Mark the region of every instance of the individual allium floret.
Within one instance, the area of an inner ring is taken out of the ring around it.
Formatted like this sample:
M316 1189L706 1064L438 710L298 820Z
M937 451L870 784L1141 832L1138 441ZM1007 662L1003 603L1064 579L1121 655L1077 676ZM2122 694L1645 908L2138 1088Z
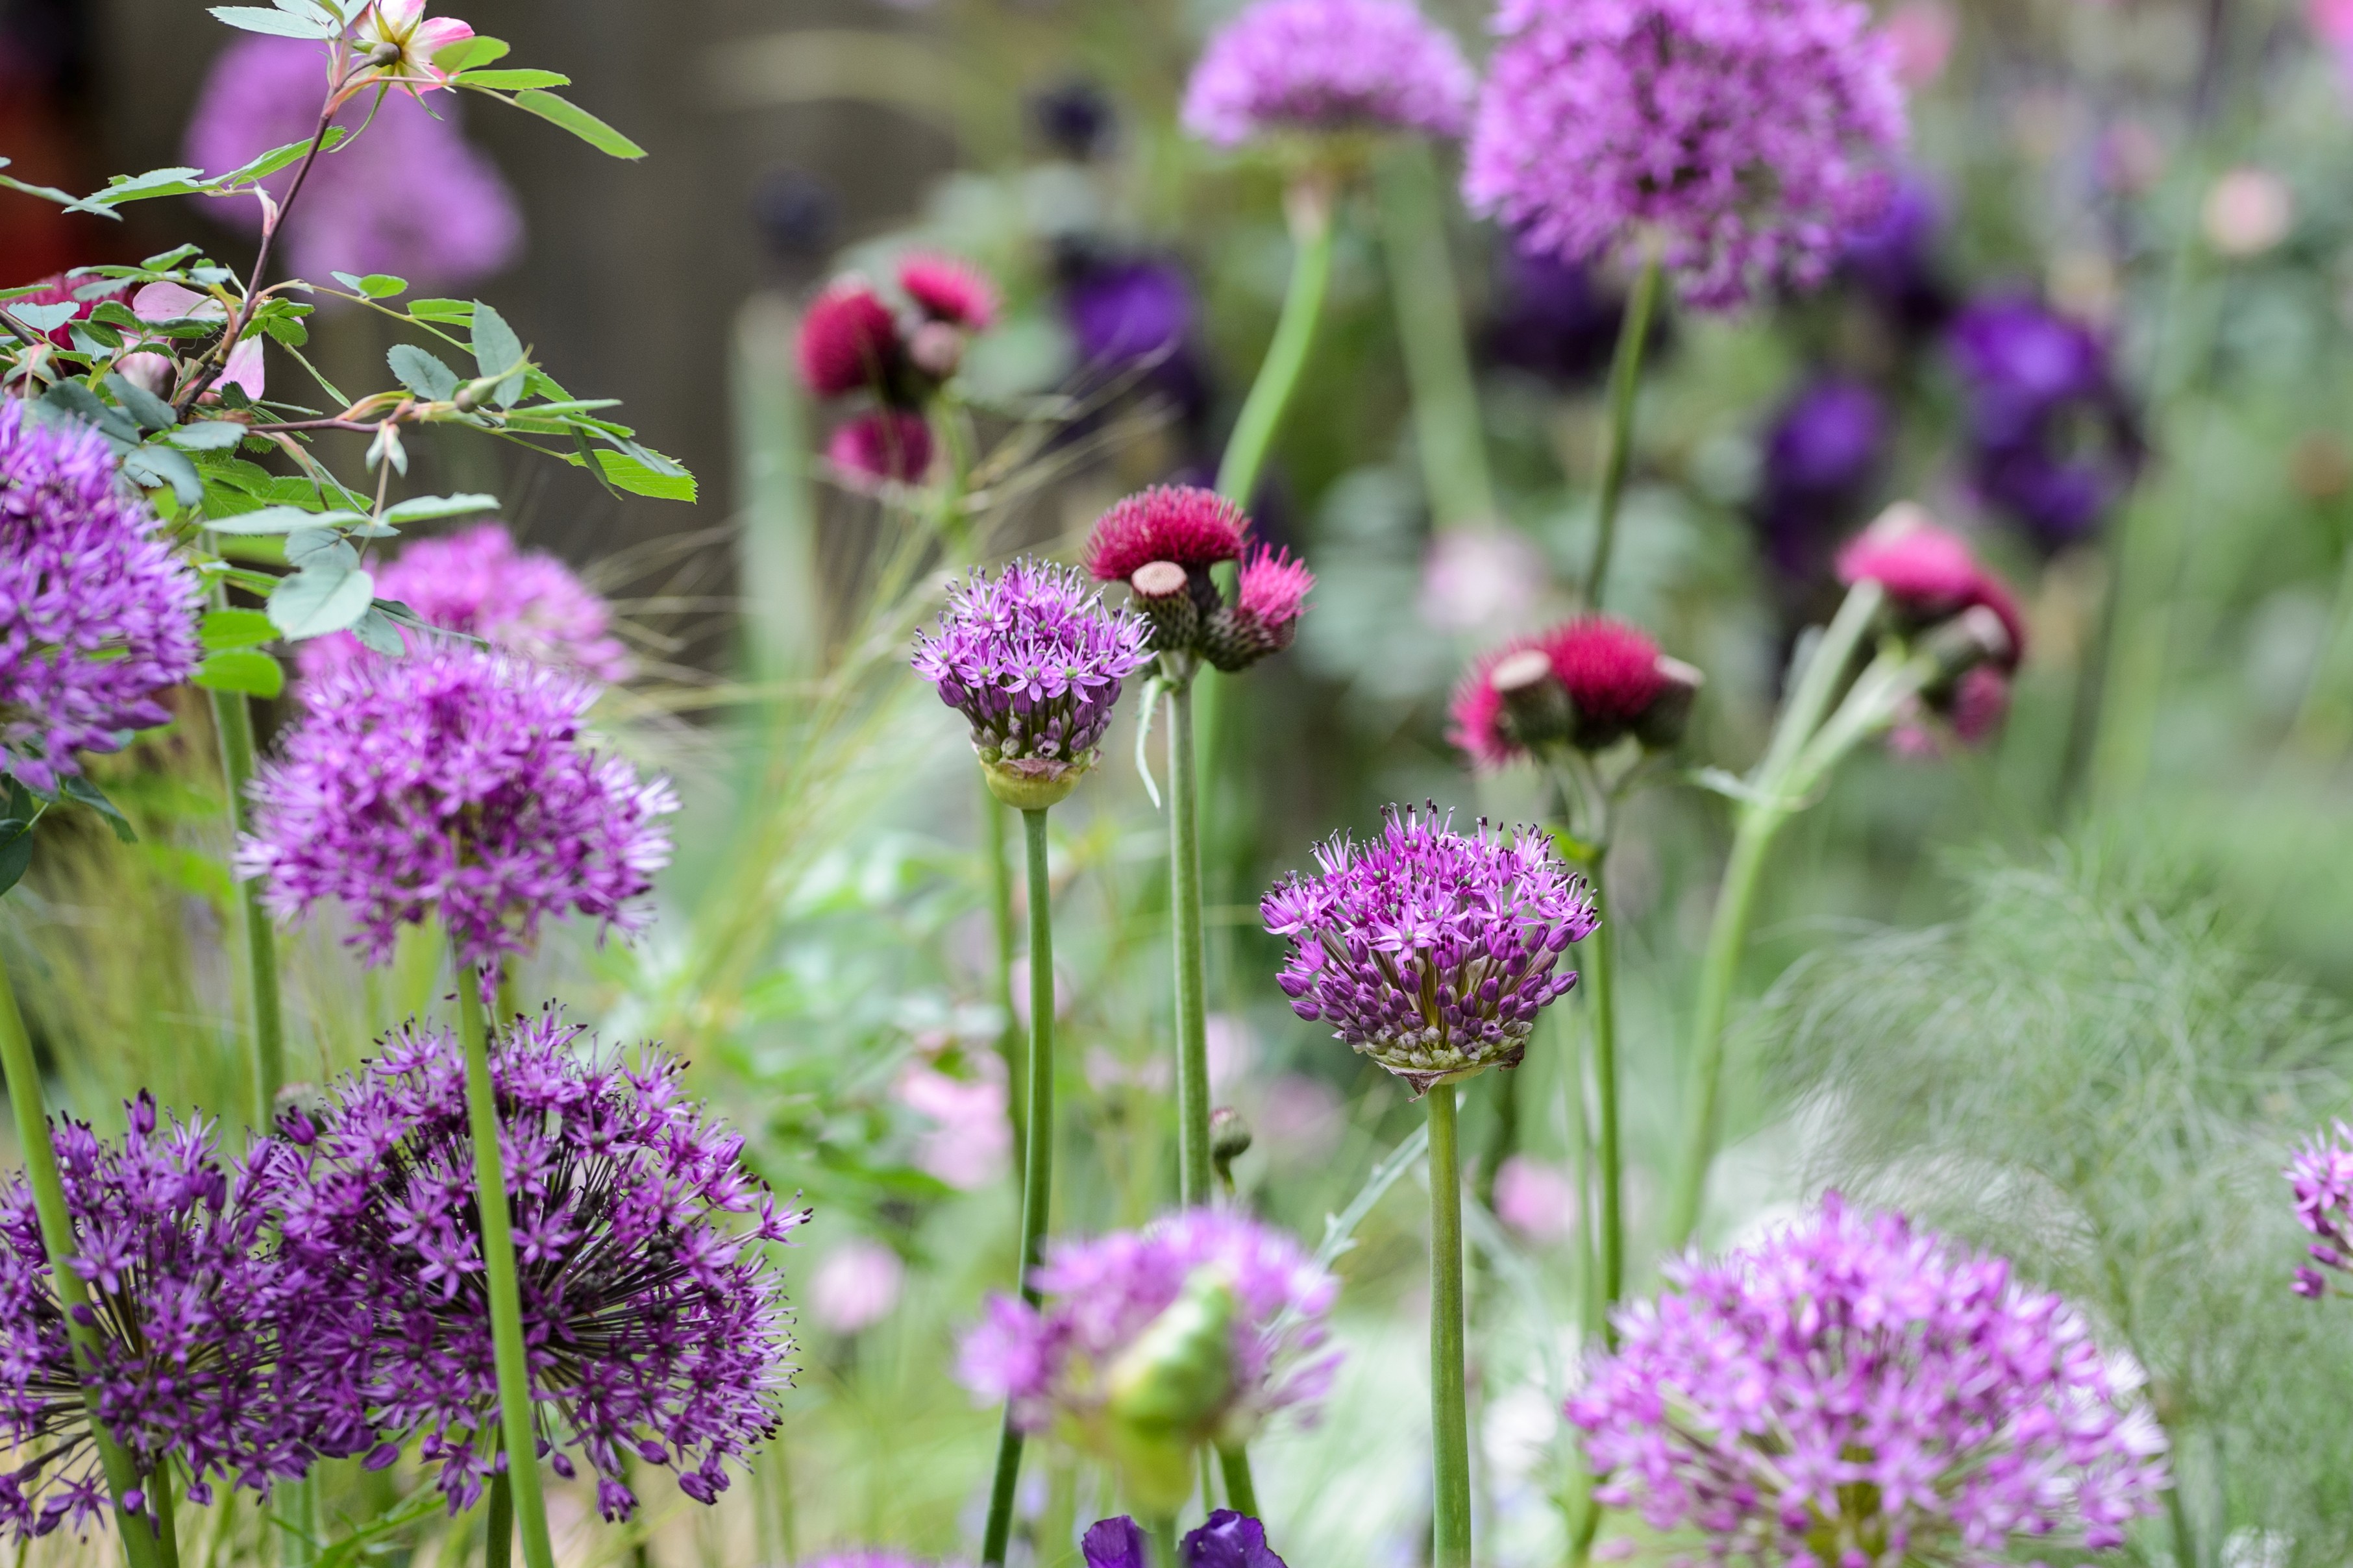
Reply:
M53 1130L66 1202L80 1249L68 1263L88 1286L98 1342L100 1417L130 1455L142 1495L167 1464L185 1478L191 1500L209 1504L215 1484L244 1485L266 1495L274 1481L301 1476L318 1454L354 1454L373 1440L354 1404L335 1397L343 1381L324 1342L349 1327L355 1304L350 1294L306 1277L274 1250L270 1183L286 1150L265 1142L237 1165L220 1160L207 1123L160 1124L153 1100L143 1095L128 1107L128 1130L119 1141L100 1139L88 1125L66 1121ZM0 1190L0 1434L13 1449L12 1468L0 1474L0 1518L23 1540L64 1526L80 1531L110 1506L81 1385L28 1184L20 1173Z
M682 1095L682 1062L648 1047L632 1065L587 1043L553 1011L516 1022L491 1052L536 1428L549 1467L570 1478L577 1456L595 1472L599 1511L617 1521L635 1510L631 1467L671 1467L687 1495L708 1504L729 1484L724 1460L744 1461L774 1430L792 1373L789 1310L767 1242L786 1242L807 1211L781 1210L742 1160L743 1142ZM282 1203L285 1252L311 1275L356 1289L372 1317L335 1344L382 1432L417 1435L453 1512L472 1505L507 1457L480 1446L499 1428L496 1375L475 1199L463 1051L451 1035L411 1026L385 1040L378 1058L333 1088L322 1111L287 1116L280 1131L303 1159ZM368 1454L371 1468L398 1458L396 1438Z
M1197 1208L1170 1215L1138 1232L1115 1233L1092 1241L1051 1243L1030 1281L1047 1299L1039 1308L1011 1296L997 1295L961 1347L958 1376L983 1402L1007 1402L1013 1424L1030 1434L1052 1431L1115 1464L1137 1502L1174 1513L1190 1489L1190 1457L1201 1445L1246 1443L1279 1411L1310 1418L1330 1385L1340 1354L1324 1351L1325 1322L1338 1284L1287 1235L1237 1214Z
M561 561L542 552L520 550L503 525L487 521L445 538L421 540L407 544L375 577L377 595L404 604L429 626L470 637L529 660L609 682L628 679L635 664L624 645L612 634L610 608ZM297 659L307 680L367 655L353 637L340 633L300 644ZM415 634L402 633L413 653L421 645Z
M2308 1248L2312 1259L2339 1273L2353 1272L2353 1128L2338 1119L2328 1132L2316 1133L2297 1151L2284 1174L2293 1185L2297 1222L2317 1239ZM2331 1292L2327 1279L2307 1264L2295 1268L2293 1288L2300 1295L2316 1299Z
M1381 835L1363 844L1339 834L1314 850L1321 875L1293 874L1265 895L1261 908L1266 929L1291 944L1278 981L1301 1019L1331 1023L1335 1037L1406 1080L1417 1094L1492 1067L1518 1065L1539 1010L1570 991L1577 976L1556 972L1562 953L1599 922L1589 890L1558 858L1548 837L1535 827L1458 834L1433 805L1419 813L1390 807Z
M1186 1534L1178 1544L1178 1568L1285 1568L1284 1561L1269 1548L1261 1521L1229 1509L1213 1510L1205 1524ZM1155 1568L1147 1537L1132 1518L1124 1515L1096 1521L1082 1538L1082 1552L1086 1568Z
M913 668L936 688L943 702L964 714L991 790L1018 809L1042 808L1063 797L1093 763L1124 679L1150 662L1146 626L1131 614L1106 609L1072 569L1023 557L1009 563L994 581L981 571L953 589L935 634L918 636Z
M1649 747L1669 747L1678 742L1702 680L1699 670L1662 654L1654 641L1640 628L1611 617L1588 615L1494 650L1479 660L1453 696L1450 738L1482 768L1498 768L1534 751L1559 743L1588 752L1605 750L1630 733Z
M641 922L638 902L670 856L670 838L659 820L679 804L666 779L642 782L628 760L589 749L581 724L596 688L578 677L469 646L441 646L400 658L357 660L309 684L303 714L254 784L255 829L237 851L239 875L263 879L265 902L280 920L291 920L327 898L338 899L359 927L351 939L374 963L389 959L398 926L438 915L466 962L481 966L530 949L544 918L575 912L626 931Z
M1891 47L1857 0L1634 0L1609 5L1580 0L1504 0L1493 24L1500 37L1481 96L1463 175L1466 200L1514 231L1521 247L1577 261L1632 254L1653 238L1685 301L1706 309L1736 306L1780 284L1810 289L1829 275L1850 234L1876 216L1890 193L1889 163L1906 132Z
M973 266L955 257L920 251L902 258L896 271L900 286L927 319L972 332L984 331L995 322L999 305L997 290L988 278Z
M2127 1363L2105 1355L2062 1298L2021 1288L2002 1259L1968 1255L1896 1215L1857 1214L1831 1194L1816 1215L1720 1261L1669 1264L1670 1291L1618 1315L1621 1349L1594 1365L1567 1411L1598 1476L1597 1501L1638 1511L1652 1530L1699 1531L1714 1562L1835 1568L2003 1563L2013 1543L2114 1548L2168 1484L2163 1436Z
M1476 81L1454 40L1422 16L1410 0L1257 0L1211 37L1189 79L1182 110L1184 129L1202 140L1229 148L1270 133L1398 130L1448 137L1462 133Z
M884 407L860 415L836 429L827 446L827 458L836 469L856 479L912 485L920 482L931 466L934 445L929 423L919 414Z
M839 396L869 388L891 397L902 379L906 349L892 310L865 281L851 276L829 285L809 305L801 324L797 353L802 375L809 390L820 396Z
M116 752L133 731L170 721L160 695L189 679L202 657L195 626L200 584L158 536L156 518L120 479L105 440L89 426L36 419L20 399L0 399L0 768L45 796L80 771L76 751Z

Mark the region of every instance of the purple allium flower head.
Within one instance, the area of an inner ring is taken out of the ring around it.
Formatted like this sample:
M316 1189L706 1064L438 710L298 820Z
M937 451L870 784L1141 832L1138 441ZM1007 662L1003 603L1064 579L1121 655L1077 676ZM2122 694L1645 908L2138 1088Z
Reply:
M519 550L503 525L486 521L444 538L419 540L406 545L393 562L375 575L378 595L405 604L430 626L483 639L495 647L530 660L608 682L627 679L635 668L629 652L611 632L611 610L562 561L542 552ZM368 655L351 634L339 633L301 643L296 658L307 680ZM417 641L405 632L404 639L415 652Z
M202 655L195 627L199 582L158 537L155 518L121 480L103 437L84 426L51 424L28 415L21 399L0 399L0 766L33 790L52 795L61 776L79 773L76 751L115 752L134 730L162 725L171 717L158 696L190 679Z
M208 1503L216 1480L268 1492L274 1480L301 1476L316 1455L356 1453L370 1437L354 1411L332 1398L338 1382L328 1342L352 1320L350 1295L309 1276L272 1247L272 1181L290 1151L264 1142L241 1164L224 1164L207 1123L159 1123L152 1098L130 1104L127 1131L120 1141L100 1140L87 1125L66 1121L52 1133L79 1252L68 1261L93 1295L88 1321L99 1330L100 1416L130 1454L143 1489L169 1460L192 1477L191 1499ZM23 1540L65 1526L79 1531L106 1511L109 1497L28 1184L20 1173L0 1189L0 1433L14 1449L15 1467L0 1476L0 1516Z
M994 580L977 570L965 584L953 587L935 634L919 634L913 666L971 725L972 742L994 787L1060 798L1093 763L1124 679L1150 662L1146 625L1129 612L1106 609L1075 570L1022 557L1009 563Z
M1763 479L1751 511L1768 558L1786 575L1803 580L1819 576L1829 563L1832 544L1863 519L1888 448L1892 424L1885 402L1867 382L1831 373L1809 381L1780 409L1766 435Z
M1630 255L1653 234L1686 301L1701 308L1731 308L1776 283L1812 288L1830 272L1849 234L1878 215L1889 190L1885 166L1906 132L1891 47L1857 0L1503 0L1493 24L1501 40L1492 58L1466 159L1464 195L1474 209L1494 215L1529 248L1575 261Z
M1300 1018L1330 1022L1336 1037L1408 1081L1415 1092L1496 1066L1517 1066L1540 1008L1569 992L1577 976L1556 972L1561 954L1599 923L1588 889L1556 855L1548 837L1534 827L1459 834L1433 805L1421 813L1389 807L1381 835L1363 844L1339 834L1315 849L1320 876L1292 875L1261 901L1265 928L1291 943L1280 983Z
M1897 1215L1855 1213L1832 1193L1816 1214L1719 1262L1670 1264L1668 1293L1618 1313L1621 1349L1596 1363L1567 1410L1602 1482L1594 1495L1609 1507L1638 1510L1653 1530L1697 1529L1718 1565L1736 1558L1809 1568L1891 1568L1902 1562L1973 1564L2002 1562L2012 1541L2049 1537L2098 1550L2122 1544L2128 1522L2153 1510L2168 1480L2162 1432L2135 1390L2136 1372L2105 1355L2081 1318L2061 1298L2021 1288L2003 1259L1968 1256Z
M281 243L295 273L323 280L331 271L392 273L422 289L453 289L502 271L521 256L523 224L512 191L492 163L464 138L457 123L456 92L438 97L430 110L406 92L362 93L338 113L336 123L357 138L321 156L287 218ZM248 37L231 44L216 58L185 135L184 157L212 174L234 168L271 148L310 138L329 88L327 50L316 42L271 37ZM237 200L213 207L225 220L259 232L262 210L254 201ZM295 175L291 167L261 182L282 201Z
M1092 1447L1109 1453L1116 1424L1148 1396L1162 1430L1173 1429L1183 1450L1204 1442L1245 1442L1275 1414L1287 1410L1309 1419L1329 1388L1340 1354L1324 1351L1325 1320L1338 1286L1288 1235L1236 1214L1198 1208L1166 1216L1140 1232L1113 1233L1093 1241L1053 1241L1029 1280L1048 1300L1039 1308L1007 1295L995 1296L960 1349L958 1377L983 1401L1007 1401L1016 1426L1033 1434L1060 1426ZM1192 1344L1180 1331L1205 1325L1212 1343ZM1184 1390L1181 1411L1168 1407L1172 1386ZM1212 1310L1196 1315L1206 1294L1216 1299Z
M2088 536L2131 480L2140 457L2140 443L2130 411L2114 378L2107 345L2090 329L2052 311L2030 296L2016 293L1980 300L1964 310L1952 326L1948 342L1968 395L1971 479L1984 501L2017 521L2038 543L2054 549Z
M1282 1559L1269 1548L1262 1521L1229 1509L1213 1510L1204 1525L1186 1534L1179 1547L1185 1568L1286 1568Z
M791 1373L790 1314L766 1243L786 1241L807 1211L780 1211L741 1159L743 1143L682 1096L682 1063L648 1047L635 1065L577 1043L581 1033L553 1011L516 1021L491 1052L537 1430L550 1468L570 1478L575 1452L596 1472L600 1511L624 1519L637 1504L626 1477L630 1463L675 1467L681 1490L706 1504L730 1483L723 1460L744 1460L773 1430ZM283 1130L306 1158L283 1205L284 1248L310 1272L356 1286L373 1320L336 1346L375 1424L385 1433L420 1432L453 1512L472 1505L504 1457L482 1452L476 1438L497 1430L497 1391L476 1210L462 1051L449 1034L411 1026L385 1040L379 1058L336 1087L319 1116L290 1115ZM370 1454L370 1464L392 1462L396 1442Z
M1217 145L1233 147L1270 132L1402 130L1451 137L1463 132L1476 80L1453 39L1421 16L1410 0L1256 0L1210 38L1187 83L1181 118L1187 132Z
M238 847L238 874L265 881L265 900L277 918L290 921L328 897L340 900L359 927L351 939L374 963L388 960L398 926L437 912L468 962L480 966L530 949L543 919L573 911L628 931L643 921L638 901L670 856L670 839L658 820L679 804L666 779L642 782L628 761L588 749L580 724L596 688L578 677L469 646L443 645L395 658L360 659L309 683L305 712L255 782L256 828Z
M2337 1119L2327 1132L2316 1132L2295 1153L2284 1174L2293 1186L2297 1222L2317 1239L2307 1248L2313 1260L2337 1272L2353 1272L2353 1128ZM2330 1292L2326 1277L2307 1265L2295 1269L2294 1289L2300 1295L2316 1298Z

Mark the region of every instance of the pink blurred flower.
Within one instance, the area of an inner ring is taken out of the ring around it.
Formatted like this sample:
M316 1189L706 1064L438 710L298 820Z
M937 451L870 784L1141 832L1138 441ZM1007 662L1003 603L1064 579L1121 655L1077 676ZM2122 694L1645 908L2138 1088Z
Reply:
M1230 1013L1210 1013L1205 1020L1206 1052L1210 1086L1213 1091L1229 1088L1247 1075L1257 1058L1256 1038L1244 1019Z
M1497 1217L1526 1241L1542 1245L1557 1244L1576 1231L1577 1215L1575 1185L1567 1171L1556 1165L1514 1153L1498 1167L1493 1190L1493 1207Z
M1253 1118L1257 1146L1267 1151L1271 1159L1288 1165L1314 1164L1329 1156L1338 1145L1345 1123L1340 1094L1322 1079L1298 1073L1284 1073L1269 1084Z
M1895 75L1907 88L1917 89L1932 82L1942 74L1949 59L1957 34L1957 20L1951 7L1939 0L1906 0L1889 13L1883 26L1893 50Z
M1454 634L1518 625L1535 609L1546 587L1547 567L1542 552L1525 535L1506 528L1445 529L1432 539L1424 557L1419 608L1422 619L1435 629Z
M1012 1139L1008 1116L1008 1098L1002 1065L993 1055L972 1058L982 1076L976 1080L958 1079L924 1064L911 1065L901 1076L892 1091L901 1103L934 1124L917 1139L915 1165L956 1190L974 1190L999 1177L1008 1166Z
M903 1262L892 1248L870 1239L856 1237L832 1250L816 1268L807 1292L811 1311L820 1325L839 1335L856 1333L879 1322L895 1310L902 1294L905 1273Z
M132 310L143 321L159 322L175 320L219 320L227 314L220 300L171 282L154 282L142 287L132 299ZM216 401L222 387L237 384L250 400L259 400L263 395L266 379L263 357L263 338L257 334L237 343L229 353L224 371L200 401ZM136 354L125 360L141 362L132 372L142 379L161 373L160 355Z

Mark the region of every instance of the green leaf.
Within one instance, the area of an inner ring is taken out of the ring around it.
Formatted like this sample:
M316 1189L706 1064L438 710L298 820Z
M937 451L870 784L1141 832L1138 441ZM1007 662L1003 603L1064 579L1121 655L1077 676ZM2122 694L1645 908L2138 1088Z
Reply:
M203 479L187 457L172 447L152 444L137 447L124 457L122 467L124 475L150 489L167 486L183 507L199 506L206 493Z
M20 881L29 866L33 842L33 824L25 818L12 817L0 821L0 894L5 894Z
M666 472L624 453L607 449L594 453L604 476L614 487L645 497L692 502L697 497L697 485L691 474L663 458L672 471Z
M274 147L234 169L202 182L207 189L229 190L263 178L299 161L310 151L311 138L306 138ZM322 152L332 150L351 134L343 126L332 127L321 144Z
M361 277L338 271L331 274L338 282L369 299L383 299L394 297L405 291L408 286L407 280L389 274L374 273Z
M99 787L83 775L72 774L60 779L61 794L66 797L89 805L107 818L118 840L126 844L137 842L137 837L125 816L103 793Z
M523 383L524 351L517 335L494 308L476 300L473 312L471 340L480 377L504 376L491 394L491 401L501 408L510 405L520 395Z
M206 421L174 430L166 437L173 445L184 450L197 452L225 451L234 449L244 438L248 426L234 421Z
M397 658L405 652L405 647L394 624L376 605L373 605L353 626L353 633L364 647L385 657Z
M394 374L406 388L427 401L446 402L455 397L460 383L455 371L435 355L423 348L406 343L394 346L387 353L387 362Z
M62 205L71 205L78 200L70 193L53 187L28 183L0 174L0 186ZM0 169L8 166L11 161L0 157Z
M451 44L436 52L432 61L438 68L454 73L489 65L510 53L510 46L502 40L491 37L478 35Z
M345 510L316 512L296 506L278 505L212 521L209 525L215 532L237 535L286 534L299 529L316 527L334 527L367 521L364 514Z
M98 426L104 433L126 443L136 443L140 435L135 426L120 411L107 405L79 381L61 381L50 388L35 405L48 416L69 418Z
M289 563L304 572L330 569L348 570L357 567L360 559L356 551L332 529L309 528L296 531L286 537L285 555Z
M280 580L269 601L268 613L271 621L289 640L302 640L349 628L369 608L373 595L373 579L366 571L332 564L316 570L301 572Z
M456 79L456 85L483 89L499 90L514 90L567 86L571 84L571 79L562 74L543 69L526 68L477 69L466 71Z
M104 383L124 410L147 430L167 430L176 425L178 416L172 405L144 387L119 374L110 374Z
M17 320L37 332L48 333L75 319L79 312L79 307L69 300L46 305L18 305L11 312Z
M588 111L553 93L534 89L520 92L512 100L516 106L539 116L582 139L609 155L626 159L638 159L647 155L643 148Z
M136 175L119 175L111 177L107 187L72 204L70 210L103 213L128 202L173 195L194 194L206 188L201 170L189 166L176 166L148 171Z
M211 6L211 15L230 26L252 32L289 37L321 39L331 38L339 29L332 21L322 17L297 15L273 8L268 9L253 6Z
M487 494L467 493L446 497L417 497L402 501L389 508L383 515L385 522L402 525L423 521L495 510L500 507L497 498Z
M416 320L447 323L467 324L471 321L474 307L472 301L438 298L427 298L410 301L408 314Z
M194 684L206 689L241 693L270 700L279 696L285 687L285 671L277 658L256 648L248 647L216 651L202 660L194 677Z
M206 612L200 620L199 632L203 647L209 652L251 647L272 640L278 634L266 615L258 611L235 608L216 608Z

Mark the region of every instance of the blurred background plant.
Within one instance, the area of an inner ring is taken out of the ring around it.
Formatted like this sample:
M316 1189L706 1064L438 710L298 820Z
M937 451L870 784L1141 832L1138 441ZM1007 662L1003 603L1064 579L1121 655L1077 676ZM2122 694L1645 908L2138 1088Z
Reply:
M1789 826L1764 877L1735 996L1724 1136L1699 1238L1713 1247L1750 1234L1831 1182L2006 1252L2073 1297L2149 1371L2183 1482L2132 1550L2184 1568L2339 1562L2352 1500L2344 1444L2353 1353L2285 1287L2298 1259L2278 1170L2292 1139L2343 1108L2353 982L2353 21L2331 0L1889 0L1877 7L1913 95L1911 164L1897 199L1828 284L1730 317L1666 308L1651 331L1609 606L1708 675L1683 752L1695 766L1746 770L1801 634L1838 604L1836 548L1892 500L1918 498L2020 593L2031 634L2006 724L1975 746L1875 748ZM789 1267L807 1363L774 1450L714 1510L657 1492L625 1529L591 1531L588 1503L557 1488L559 1548L578 1562L782 1563L849 1543L967 1551L977 1536L996 1418L945 1375L956 1333L1012 1254L1019 1137L994 901L963 725L906 672L903 655L937 605L937 520L819 459L835 417L800 390L792 367L801 308L839 273L882 281L916 247L968 260L996 281L1001 308L963 352L973 552L1074 557L1111 500L1150 481L1208 483L1283 300L1291 237L1273 157L1202 146L1176 126L1218 0L751 0L681 11L586 0L556 9L484 0L467 17L599 95L652 155L584 194L594 155L505 122L423 119L380 135L445 184L352 172L302 243L329 267L493 288L540 360L566 381L622 397L649 441L703 478L698 506L616 496L422 431L412 445L419 491L480 490L609 600L635 672L595 718L634 759L671 773L688 804L657 921L636 946L552 935L520 977L609 1040L661 1038L750 1139L762 1172L818 1212ZM1474 654L1577 608L1608 425L1603 384L1630 279L1525 256L1450 198L1435 209L1471 349L1491 507L1465 507L1409 375L1392 170L1341 203L1330 291L1296 400L1252 499L1259 536L1303 556L1318 580L1295 649L1228 685L1204 781L1212 1091L1240 1113L1239 1199L1313 1245L1419 1117L1388 1076L1289 1014L1257 894L1335 830L1402 800L1531 821L1550 808L1530 769L1473 777L1445 739L1446 698ZM60 1104L110 1124L147 1087L236 1123L247 1103L216 751L201 704L92 771L141 831L120 845L94 817L49 825L0 935ZM1504 1568L1563 1558L1574 1490L1558 1406L1578 1357L1583 1083L1564 1066L1581 1008L1553 1010L1526 1063L1465 1093L1476 1500L1484 1557ZM1128 709L1089 788L1054 816L1064 1141L1055 1232L1092 1235L1159 1212L1175 1194L1164 829L1132 765ZM1259 1488L1280 1551L1300 1565L1423 1560L1422 1196L1402 1179L1356 1216L1333 1335L1349 1352L1322 1426L1256 1447ZM108 172L209 157L223 86L253 46L160 0L8 0L0 5L0 149L13 174L77 190ZM1695 787L1635 796L1614 825L1613 921L1630 1291L1653 1286L1681 1125L1693 976L1731 828L1725 800ZM288 943L290 1078L315 1086L449 978L429 933L363 973L330 921ZM417 1476L332 1470L322 1502L335 1560L463 1561L479 1527L401 1505ZM135 210L120 226L0 193L0 283L165 249L192 215ZM1018 1557L1074 1562L1076 1529L1117 1508L1101 1476L1055 1461L1029 1472ZM386 340L364 312L312 321L314 362L331 377L380 364ZM213 1513L206 1563L262 1551L250 1513ZM1484 7L1429 0L1476 67L1488 47ZM250 240L232 223L206 237L227 259Z

